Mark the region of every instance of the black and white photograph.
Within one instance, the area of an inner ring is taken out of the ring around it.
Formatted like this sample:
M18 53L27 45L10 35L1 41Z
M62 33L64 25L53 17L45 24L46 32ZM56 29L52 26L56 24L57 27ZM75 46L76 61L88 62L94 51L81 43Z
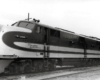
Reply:
M100 80L100 0L0 0L0 80Z

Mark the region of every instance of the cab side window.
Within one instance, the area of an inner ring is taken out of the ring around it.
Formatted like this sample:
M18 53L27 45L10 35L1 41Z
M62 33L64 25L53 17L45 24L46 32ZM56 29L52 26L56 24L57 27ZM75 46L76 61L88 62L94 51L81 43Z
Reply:
M39 33L45 35L46 33L46 29L45 28L41 26L37 26L36 29L36 33Z
M42 27L38 26L36 28L36 33L40 33L41 32L41 28Z

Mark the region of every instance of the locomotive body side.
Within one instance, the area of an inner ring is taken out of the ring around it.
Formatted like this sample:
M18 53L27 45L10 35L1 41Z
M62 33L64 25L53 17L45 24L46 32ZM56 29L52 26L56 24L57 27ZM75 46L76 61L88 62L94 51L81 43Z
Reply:
M3 62L7 63L2 66L0 66L0 73L6 71L14 73L33 71L33 72L38 68L40 67L42 71L43 70L46 69L46 70L53 68L55 68L56 65L75 65L79 64L80 65L87 64L87 60L88 62L96 60L98 61L100 58L100 41L96 39L75 34L75 33L68 31L62 30L48 26L33 22L29 21L20 21L12 26L3 26L1 27L0 36L0 45L3 47L0 47L0 64L3 64ZM51 68L50 67L48 66L51 66ZM22 65L19 65L20 64Z

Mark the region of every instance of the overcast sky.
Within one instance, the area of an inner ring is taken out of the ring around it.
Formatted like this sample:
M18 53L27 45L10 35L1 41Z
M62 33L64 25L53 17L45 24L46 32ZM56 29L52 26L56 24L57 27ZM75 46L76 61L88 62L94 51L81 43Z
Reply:
M99 37L100 39L100 0L0 0L0 24L5 24L5 25L9 24L9 25L19 20L22 20L27 18L28 13L30 13L30 17L33 18L40 19L40 22L43 24L50 25L50 26L62 28L68 30L75 32L79 34L83 34L85 35Z

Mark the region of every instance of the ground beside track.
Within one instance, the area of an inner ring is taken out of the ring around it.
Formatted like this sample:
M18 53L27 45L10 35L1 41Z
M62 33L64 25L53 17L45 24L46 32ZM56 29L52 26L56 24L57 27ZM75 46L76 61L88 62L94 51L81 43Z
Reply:
M1 77L0 80L21 80L20 76L21 77L24 79L25 77L25 80L96 80L100 79L100 66L94 66L92 67L87 67L77 68L67 69L54 71L46 72L37 73L33 74L35 73L30 74L26 74L24 75L25 74L18 76L20 75L15 76L5 77Z

